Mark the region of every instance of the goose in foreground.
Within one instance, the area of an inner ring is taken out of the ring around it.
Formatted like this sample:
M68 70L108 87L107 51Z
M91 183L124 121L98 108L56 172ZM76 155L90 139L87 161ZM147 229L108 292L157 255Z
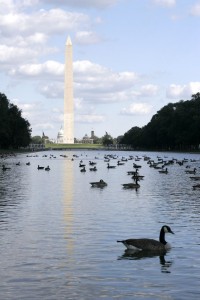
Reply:
M174 234L170 227L166 225L165 225L161 227L159 241L152 239L145 238L135 239L130 239L118 241L116 242L120 242L124 244L127 248L128 249L136 251L165 251L171 248L170 244L165 241L165 233L170 233Z

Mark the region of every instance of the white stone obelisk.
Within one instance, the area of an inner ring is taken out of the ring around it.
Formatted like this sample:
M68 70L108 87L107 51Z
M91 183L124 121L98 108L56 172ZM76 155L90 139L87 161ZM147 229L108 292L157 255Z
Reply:
M66 42L65 59L65 70L64 91L64 131L63 142L67 144L74 144L74 110L73 89L73 62L72 43L70 38L69 35Z

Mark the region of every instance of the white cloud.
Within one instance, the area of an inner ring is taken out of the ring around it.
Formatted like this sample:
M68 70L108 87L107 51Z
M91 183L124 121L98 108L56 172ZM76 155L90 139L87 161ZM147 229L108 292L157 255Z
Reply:
M76 76L76 80L79 84L79 89L102 91L110 91L114 88L115 91L120 90L127 88L131 88L136 82L139 76L133 72L119 72L117 73L113 71L98 64L95 64L89 61L78 61L74 63L74 76Z
M190 11L191 15L196 16L200 16L200 3L196 3L196 4L192 6Z
M40 77L44 77L45 75L54 76L63 76L64 72L64 65L55 61L46 61L45 63L41 64L30 64L22 65L17 68L13 68L10 73L13 75L17 76L20 75L27 77L35 77L39 78Z
M83 99L81 98L75 98L74 101L74 106L76 110L81 110L83 107Z
M51 83L43 85L43 84L39 86L39 92L44 96L49 99L50 98L55 98L53 99L62 98L64 97L64 82L63 83L57 82L53 82L55 83ZM62 79L64 80L64 78Z
M41 130L42 133L44 130L50 129L54 129L54 125L53 127L52 123L46 122L47 123L42 122L44 123L35 123L34 125L34 129Z
M82 115L77 115L76 117L76 121L80 123L101 123L105 121L105 117L101 115L92 115L90 114L86 115L88 114L84 114Z
M159 5L165 7L172 7L176 5L176 0L152 0L154 4Z
M81 32L77 32L75 36L75 42L78 44L96 44L100 42L101 40L101 39L95 32L89 31L79 31Z
M178 100L185 99L190 99L192 94L196 94L196 93L200 92L200 82L191 82L186 85L180 85L172 84L167 88L167 92L166 93L168 98L175 99L180 99Z
M132 103L129 107L125 108L122 109L120 113L124 115L145 115L150 113L152 108L152 106L146 103Z
M14 36L18 34L28 35L32 34L36 32L42 33L49 34L63 33L73 29L73 30L77 30L80 28L88 28L90 21L88 16L82 13L77 13L67 12L61 9L56 9L44 10L44 9L32 13L32 14L21 13L17 12L11 12L6 14L4 13L0 13L0 18L1 36Z
M132 90L137 81L139 76L133 72L114 72L114 71L97 64L95 64L89 61L79 61L74 63L74 86L75 96L78 98L83 98L87 101L97 102L115 102L127 100L131 96L136 95ZM64 79L64 65L55 61L46 61L45 63L39 64L26 64L11 69L9 74L16 78L22 78L25 80L35 78L40 86L39 89L41 93L48 98L58 98L63 97ZM152 85L147 85L142 87L140 95L146 96L149 94L154 94L156 87Z
M28 59L34 59L37 55L37 51L33 50L35 49L28 48L30 49L25 48L11 47L9 47L5 45L0 45L0 63L2 64L9 65L9 66L14 64L17 63L23 62L25 57Z
M110 7L120 1L118 0L67 0L69 1L63 0L51 0L51 4L54 5L63 5L72 7L77 8L89 8L104 9ZM42 0L39 2L48 3L49 5L49 0Z
M148 85L143 85L140 90L140 96L145 97L155 96L157 94L158 90L158 86L151 84L146 84Z

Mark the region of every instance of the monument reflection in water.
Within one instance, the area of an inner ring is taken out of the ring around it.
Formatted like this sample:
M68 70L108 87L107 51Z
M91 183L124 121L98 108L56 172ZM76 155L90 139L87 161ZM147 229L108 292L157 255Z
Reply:
M73 208L73 201L74 177L73 162L69 160L66 160L64 166L64 172L63 174L64 178L63 182L64 200L64 210L65 230L65 237L67 244L67 253L69 254L69 258L73 257L74 249L73 228L74 217Z

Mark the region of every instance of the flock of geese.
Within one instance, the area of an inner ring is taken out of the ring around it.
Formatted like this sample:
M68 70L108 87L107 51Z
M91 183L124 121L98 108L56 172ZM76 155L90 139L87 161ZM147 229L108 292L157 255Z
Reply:
M143 167L137 163L134 163L142 159L147 162L150 168L157 169L160 174L169 174L169 166L176 164L180 166L185 165L185 173L191 175L196 175L197 167L191 169L190 162L195 164L196 160L190 160L185 158L182 160L173 159L175 158L170 159L158 157L156 161L147 156L140 157L136 156L137 157L130 156L127 158L122 157L121 159L114 155L107 155L104 157L104 161L107 162L107 169L114 169L118 166L123 165L129 160L136 160L133 164L133 170L127 172L128 175L131 175L132 182L122 184L123 188L128 189L136 189L140 188L139 182L144 179L145 176L140 174L139 170ZM102 179L97 182L90 182L92 187L97 187L101 188L107 186L107 183ZM97 171L96 162L89 161L89 171ZM81 159L79 164L80 172L86 172L86 166ZM200 181L200 176L189 176L192 181ZM200 189L200 183L197 182L197 184L193 185L193 189ZM117 159L116 165L110 164L110 159Z
M151 168L157 169L160 174L169 174L169 166L175 164L181 166L185 165L185 173L189 175L191 180L196 183L192 185L193 189L200 189L200 176L196 176L197 171L197 167L192 168L189 163L195 163L197 160L190 160L185 158L180 160L174 158L170 159L164 158L157 156L156 160L152 159L145 155L141 157L129 155L128 157L123 157L119 158L116 154L108 154L104 156L104 161L106 164L107 169L115 169L116 167L124 165L128 160L133 160L133 169L127 172L127 175L131 175L132 182L122 184L123 188L128 189L136 189L136 190L140 188L140 181L144 179L144 175L141 175L139 171L143 167L138 163L143 159L149 166ZM89 172L95 172L98 170L97 165L98 157L95 157L95 161L89 160ZM100 181L94 182L90 182L92 187L97 187L102 188L107 186L107 183L102 179L98 180ZM80 172L86 172L86 165L81 158L79 164ZM46 167L38 165L36 169L40 170L51 171L49 164ZM4 162L2 165L2 171L6 171L11 169L10 164L8 167ZM0 159L6 160L7 157L15 156L15 154L5 155L1 155ZM51 153L50 155L44 154L43 157L53 159L57 157ZM75 159L79 159L79 155L75 154L71 158L72 162ZM37 154L30 155L30 154L26 157L38 157ZM14 164L17 166L20 166L22 162L18 161ZM68 156L64 154L59 155L64 158L68 158ZM30 161L24 163L28 166L30 166ZM111 163L111 160L116 162L115 164Z
M144 179L144 175L141 175L139 171L142 166L137 163L143 159L148 164L150 168L154 168L161 174L169 174L170 165L179 164L177 165L181 166L185 165L185 174L191 175L190 178L193 182L197 182L192 186L194 190L195 189L200 189L200 176L196 175L197 171L197 167L192 168L189 164L197 161L185 159L179 160L173 158L171 159L157 157L156 161L147 156L139 157L138 156L134 157L130 155L128 158L122 157L120 160L119 157L115 155L104 155L104 162L106 162L107 169L114 169L119 166L123 165L129 160L134 160L133 165L133 169L126 174L132 177L132 182L122 184L123 188L136 189L140 188L139 182ZM128 250L135 251L165 251L170 249L170 244L166 242L165 238L165 234L169 233L173 234L173 232L168 225L163 225L160 231L159 241L153 239L149 239L143 238L119 240L118 242L123 244ZM91 187L104 188L108 184L101 178L98 182L90 182ZM98 170L96 161L89 161L89 172L95 172ZM80 172L86 172L86 165L82 159L79 163ZM49 165L45 167L38 165L36 169L41 170L50 171ZM6 171L11 169L11 167L5 165L5 162L2 166L2 171ZM110 160L117 160L117 163L115 165L111 164ZM72 160L80 157L73 154ZM18 161L15 165L19 166L22 164ZM57 158L53 155L50 155L50 158ZM68 157L65 155L59 155L65 158ZM30 161L25 164L30 166ZM43 157L47 157L46 153ZM96 156L95 159L99 159Z
M123 157L119 158L116 154L108 154L104 156L104 161L106 164L107 169L115 169L116 167L124 165L128 160L134 160L133 165L133 169L127 172L127 175L131 175L132 182L127 183L123 183L122 185L124 189L136 189L136 190L140 188L140 181L144 179L144 175L139 174L139 170L143 167L137 163L142 160L146 161L150 168L157 169L160 174L169 174L169 166L175 164L175 163L181 166L185 165L185 173L194 176L190 176L191 181L197 183L192 185L193 190L200 189L200 176L196 176L197 171L197 167L191 168L190 163L195 163L195 160L190 160L185 158L181 160L175 159L176 158L168 159L165 156L164 158L157 156L157 160L154 160L149 157L145 155L141 157L129 155L128 157ZM97 164L98 157L95 157L95 161L89 160L89 172L94 172L98 171ZM107 183L102 179L98 180L100 181L94 182L90 182L91 187L97 187L102 188L107 186ZM86 172L86 165L81 158L79 164L80 172ZM40 170L51 171L49 164L46 167L38 165L36 169ZM5 165L5 162L2 166L2 171L6 171L11 169L11 167ZM53 159L57 157L51 153L50 155L44 154L43 157ZM75 159L79 159L78 155L74 154L71 159L72 161ZM11 156L15 156L15 154L2 156L0 158L6 159L6 158ZM32 155L27 155L27 157L38 157L37 153ZM59 155L64 158L68 158L68 156L64 154ZM15 163L16 166L20 166L21 162L19 161ZM24 163L28 166L30 166L30 161ZM111 163L111 160L117 162L114 164Z

